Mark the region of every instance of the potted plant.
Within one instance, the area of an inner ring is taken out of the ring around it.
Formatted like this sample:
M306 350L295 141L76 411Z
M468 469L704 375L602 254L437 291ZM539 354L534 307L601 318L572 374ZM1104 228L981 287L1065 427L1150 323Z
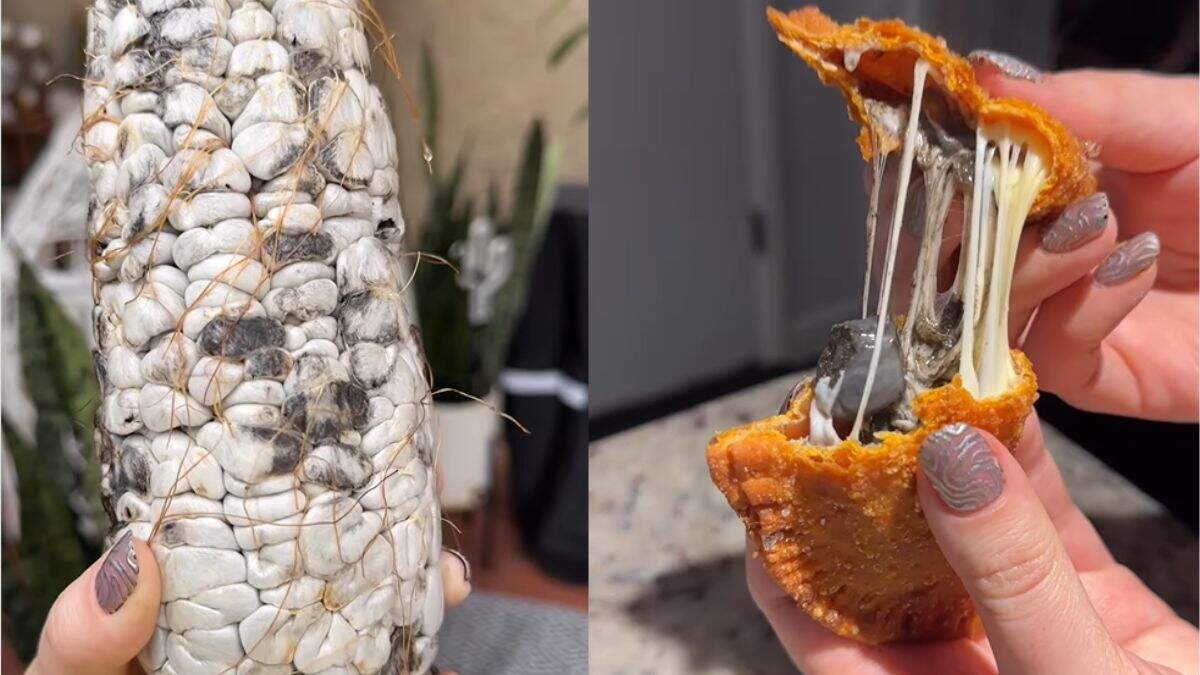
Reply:
M100 461L93 447L92 424L100 396L86 337L47 288L41 284L33 267L6 250L4 264L14 262L18 268L15 290L18 348L13 367L20 370L24 392L7 392L27 396L35 412L32 420L11 419L7 408L1 424L7 479L14 482L19 501L4 505L18 512L4 514L2 591L6 641L26 663L32 659L46 615L58 594L100 554L107 518L100 504ZM22 433L21 427L31 427L30 433Z
M439 432L439 458L444 478L442 501L447 511L467 511L482 503L490 477L489 447L499 419L494 388L506 356L509 340L525 301L530 263L540 244L553 198L555 170L560 152L558 144L547 141L541 120L534 119L526 133L510 207L501 214L496 186L489 190L483 207L462 189L468 161L468 146L464 144L449 171L432 163L429 174L430 199L419 236L421 261L414 280L423 343L434 380L435 413ZM439 157L438 118L440 100L432 55L426 47L422 60L422 112L429 155Z

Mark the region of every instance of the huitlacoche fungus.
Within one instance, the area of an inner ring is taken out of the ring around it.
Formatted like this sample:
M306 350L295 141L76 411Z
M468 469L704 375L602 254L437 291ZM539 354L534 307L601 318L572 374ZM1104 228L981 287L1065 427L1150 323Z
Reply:
M366 0L95 0L89 12L82 149L91 170L93 192L88 224L95 285L96 364L103 394L95 430L101 457L101 493L115 539L128 533L150 542L163 574L163 611L140 661L149 673L427 673L432 668L442 616L441 525L435 490L429 389L422 350L405 303L396 145L382 95L367 77L371 53L364 29L372 10Z
M864 104L874 123L872 177L867 222L868 244L861 319L836 325L821 357L810 412L809 443L830 446L852 437L869 444L879 431L911 431L918 423L910 405L919 393L945 384L958 374L968 392L978 399L995 396L1009 389L1015 377L1008 341L1008 302L1019 234L1047 172L1041 148L1008 126L969 125L952 106L922 60L915 61L912 93L907 102L883 91L869 92ZM882 270L874 315L868 316L884 171L892 167L896 173L894 202L889 210ZM962 236L953 280L945 290L938 289L939 256L954 202L962 203ZM895 275L903 223L909 223L908 235L919 239L907 307L894 307L893 287L906 282ZM879 132L900 139L898 166L881 141ZM846 60L846 68L853 70L859 58Z

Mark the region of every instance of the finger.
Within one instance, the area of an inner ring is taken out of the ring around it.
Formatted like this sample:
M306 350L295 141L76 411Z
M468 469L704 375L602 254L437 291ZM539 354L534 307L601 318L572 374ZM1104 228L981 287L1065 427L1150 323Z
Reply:
M50 610L40 640L38 653L29 671L46 675L64 675L83 672L99 675L125 673L128 664L149 641L154 632L159 611L161 585L158 565L149 547L127 530L111 549L63 591Z
M1196 186L1200 179L1200 159L1195 159L1178 170L1147 174L1136 174L1112 170L1103 170L1099 173L1100 183L1108 192L1115 212L1122 214L1121 238L1129 238L1143 232L1154 231L1160 235L1163 249L1159 257L1160 267L1156 283L1160 286L1196 289L1198 251L1200 253L1200 228L1196 228Z
M1080 279L1067 288L1042 303L1023 343L1023 348L1037 369L1042 387L1078 407L1098 412L1118 412L1143 409L1142 393L1130 361L1106 339L1138 304L1153 285L1158 244L1154 233L1145 233L1118 246L1091 275Z
M1177 618L1173 610L1160 598L1156 595L1127 567L1115 564L1096 571L1081 575L1081 580L1092 604L1113 640L1128 647L1127 642L1171 618Z
M1096 193L1068 207L1056 220L1044 227L1026 227L1020 238L1011 289L1009 327L1010 341L1016 343L1036 309L1043 301L1062 290L1097 266L1112 249L1116 238L1115 218L1108 207L1107 196L1103 193Z
M1000 672L1113 672L1123 663L1120 649L1109 636L1095 612L1053 526L1015 459L996 438L958 422L930 435L921 446L917 496L940 548L968 591L983 622ZM1060 649L1063 644L1073 645L1071 650Z
M1091 523L1072 499L1056 463L1046 448L1040 421L1035 410L1027 419L1019 442L1011 453L1023 470L1030 485L1049 516L1075 568L1080 572L1097 569L1115 564L1111 553Z
M841 637L823 627L805 614L790 597L771 580L760 559L754 556L752 545L748 541L745 561L747 582L752 598L767 619L779 641L799 670L814 673L854 673L858 675L897 675L929 673L959 673L994 672L995 664L984 642L968 639L874 646Z
M1132 172L1147 173L1176 168L1196 158L1198 113L1195 103L1200 89L1196 77L1163 76L1127 71L1080 70L1049 74L1035 82L1006 77L987 63L976 63L976 70L980 84L994 96L1021 98L1035 103L1063 122L1076 137L1099 143L1099 160L1106 166Z
M471 591L471 576L469 563L463 554L452 549L444 548L439 563L442 575L444 599L447 608L453 608L461 604L467 598Z

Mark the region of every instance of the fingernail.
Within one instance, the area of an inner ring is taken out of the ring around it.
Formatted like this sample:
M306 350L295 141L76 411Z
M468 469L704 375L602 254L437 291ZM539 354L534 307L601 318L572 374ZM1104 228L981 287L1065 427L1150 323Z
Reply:
M1108 224L1109 202L1106 193L1098 192L1067 207L1043 234L1041 240L1042 249L1054 253L1062 253L1072 251L1100 235Z
M471 583L471 566L465 555L458 551L450 548L444 548L445 551L455 556L462 564L464 568L464 578L467 583Z
M956 513L965 514L975 512L993 502L1002 493L1005 483L1004 476L987 442L979 432L964 423L954 423L943 427L928 436L922 444L919 457L921 468L944 504Z
M133 539L131 531L126 531L109 551L96 576L95 591L99 605L108 614L114 613L122 607L137 585L139 570L137 555L133 545Z
M1097 268L1093 278L1099 283L1106 286L1113 286L1128 280L1149 267L1155 262L1160 251L1160 241L1154 232L1144 232L1124 242L1107 257Z
M1039 69L1016 57L1005 53L991 50L975 50L968 55L968 59L973 62L984 62L990 64L1007 77L1034 82L1042 80L1044 75Z

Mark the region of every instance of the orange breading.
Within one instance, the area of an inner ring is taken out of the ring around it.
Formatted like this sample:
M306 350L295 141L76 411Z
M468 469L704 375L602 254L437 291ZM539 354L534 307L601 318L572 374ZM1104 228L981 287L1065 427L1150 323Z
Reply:
M812 383L805 385L785 413L722 432L709 443L707 457L712 479L742 520L770 576L814 619L840 635L871 643L963 637L976 631L976 616L969 597L937 547L916 499L915 484L919 449L926 436L949 422L965 422L993 434L1009 448L1015 447L1037 395L1036 379L1028 359L1018 350L1011 351L1019 384L1000 396L977 401L962 387L960 378L919 395L912 405L922 425L911 433L883 433L881 442L864 447L854 438L831 447L816 447L801 442L807 435Z
M876 21L862 18L851 24L839 24L812 6L785 14L769 7L766 14L779 39L816 71L823 83L838 87L846 97L851 119L864 127L857 138L864 159L869 160L873 153L870 125L862 89L883 87L905 97L912 96L913 70L917 57L930 63L930 76L958 107L960 113L972 128L1008 125L1037 144L1049 165L1048 178L1039 191L1028 220L1039 220L1096 191L1096 178L1089 172L1084 147L1063 124L1032 103L1014 98L991 98L978 84L969 61L949 51L945 41L895 20ZM886 152L896 148L901 141L876 127ZM853 71L846 69L845 54L862 53Z

